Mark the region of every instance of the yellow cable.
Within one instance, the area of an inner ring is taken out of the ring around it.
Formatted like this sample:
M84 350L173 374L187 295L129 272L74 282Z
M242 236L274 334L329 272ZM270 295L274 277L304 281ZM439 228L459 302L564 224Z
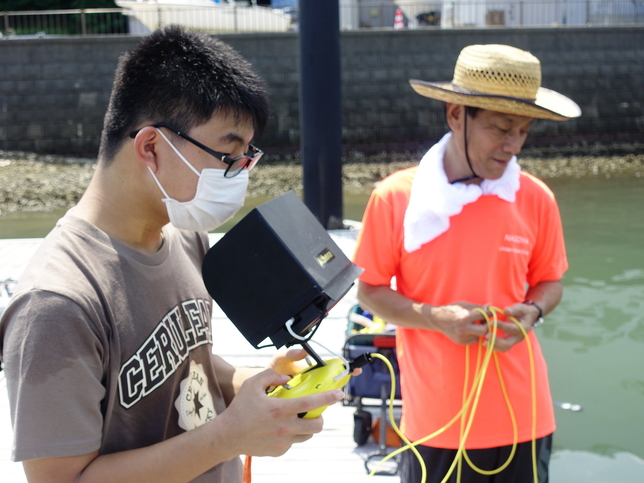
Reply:
M400 430L396 424L393 412L393 402L395 398L395 393L396 383L395 372L392 365L388 359L379 353L372 353L370 355L383 361L387 367L390 373L391 383L389 406L388 406L390 422L394 431L406 445L405 447L409 447L418 459L421 467L421 482L424 483L426 481L427 473L426 466L422 457L418 451L404 435ZM371 472L368 476L373 476L381 465L390 458L387 455ZM387 424L384 420L379 424Z
M476 394L472 404L472 409L469 416L465 430L459 442L459 445L456 456L446 475L440 483L446 483L450 477L461 458L465 449L465 443L471 429L483 384L491 356L493 352L494 344L496 340L497 330L496 324L494 324L492 328L492 337L489 345L484 357L483 363L479 372L480 376L477 381L476 386ZM479 344L482 342L479 339Z
M503 310L489 305L488 311L492 312L493 318L492 322L484 310L478 308L473 309L483 314L492 334L481 366L480 362L482 338L479 342L476 371L474 377L471 390L468 395L467 387L469 378L469 346L466 350L466 371L463 395L464 399L463 407L445 426L412 444L402 433L395 422L393 414L393 402L395 395L395 373L391 364L386 357L376 353L370 355L382 360L388 368L391 376L391 388L389 408L389 415L392 427L405 445L389 454L379 463L369 476L373 476L381 464L404 451L411 449L419 461L421 468L421 483L426 483L426 467L423 460L416 447L445 431L460 418L461 424L459 447L455 458L447 473L441 483L445 483L453 472L456 465L458 465L458 481L460 481L462 460L463 456L472 469L482 474L491 475L501 472L509 465L515 454L518 437L518 430L513 410L503 379L498 358L493 349L497 333L498 313L504 314ZM469 458L465 449L465 442L469 433L475 414L486 373L492 355L494 356L495 364L501 387L512 421L514 437L512 450L506 462L495 470L482 470L475 466ZM538 483L538 475L536 459L536 422L537 418L536 397L536 387L534 359L531 343L525 330L515 317L507 316L509 320L515 323L521 331L527 344L530 368L532 404L532 455L534 483ZM472 408L469 414L469 419L465 417L472 402ZM462 428L466 418L468 423Z
M467 398L469 380L470 350L470 346L465 346L465 359L464 378L462 398L462 405L465 406ZM460 420L461 422L460 426L459 441L462 440L464 434L466 414L462 413ZM457 465L457 481L461 482L463 465L462 458L459 458ZM475 373L476 374L480 366L480 349L477 353L477 363ZM479 338L479 346L481 342Z
M532 451L533 473L534 483L538 483L538 478L536 460L536 386L534 366L534 360L531 343L525 330L515 317L510 316L506 316L518 326L524 336L527 345L529 356L531 383L532 407ZM464 447L465 443L465 439L461 440L459 448L463 453L471 468L480 473L488 475L495 474L501 471L507 467L511 461L515 453L518 436L513 410L500 372L500 368L496 354L494 354L502 390L512 419L514 436L513 445L510 456L502 466L496 470L487 471L477 468L468 458ZM488 347L489 352L493 352L494 342L498 319L498 313L504 313L501 309L491 306L487 309L493 313L493 337ZM486 313L481 309L476 308L475 310L483 314L489 327L490 321ZM447 477L443 481L444 483L452 472L449 472ZM474 418L472 413L470 421ZM457 452L457 458L461 457Z
M531 434L532 438L532 448L533 474L534 483L538 483L538 475L536 451L536 436L537 414L536 380L533 351L531 342L526 331L516 318L509 316L507 317L518 326L522 333L526 342L529 358L531 382L532 416L532 430ZM502 310L494 307L495 310L502 312Z
M481 390L483 381L489 360L491 356L491 351L487 351L483 363L483 369L475 375L472 389L463 407L447 424L435 432L415 442L411 443L407 439L403 439L406 445L394 451L386 456L375 469L369 475L373 475L377 469L381 464L408 449L415 449L415 446L419 445L447 430L451 425L455 423L467 409L472 400L478 401L478 396ZM388 366L392 375L392 381L395 381L395 375L392 367ZM394 420L392 426L398 435L400 435ZM455 464L453 463L449 471L446 480L453 471ZM496 331L493 332L492 344L494 343L496 335ZM391 413L393 413L393 401L390 401L390 405ZM460 456L460 452L455 460L455 463ZM423 479L420 481L423 483L427 480ZM416 452L417 457L421 456ZM371 355L376 357L376 354Z
M475 389L476 385L481 377L480 373L475 376L472 390L468 396L466 403L456 415L444 426L433 433L411 444L411 446L416 446L421 444L437 436L445 431L460 418L464 411L466 410L475 394ZM408 446L402 447L389 454L386 459L388 459L410 448L409 444Z
M510 399L505 386L497 354L493 353L496 368L499 381L509 413L513 429L513 442L511 451L509 456L503 465L494 470L484 470L477 467L470 459L465 448L463 451L463 455L470 467L478 473L486 475L491 475L499 473L505 469L509 465L515 454L518 440L518 429L514 413ZM496 326L498 321L497 312L493 310L493 320L492 325ZM483 314L489 327L491 324L489 318L486 313L479 309L475 309Z
M463 455L470 467L481 474L487 475L491 475L499 473L505 469L509 465L513 458L516 451L518 436L518 428L512 405L506 390L499 363L497 354L493 354L501 388L508 408L513 430L513 442L511 451L505 463L495 470L484 470L477 467L470 459L465 448L463 452Z

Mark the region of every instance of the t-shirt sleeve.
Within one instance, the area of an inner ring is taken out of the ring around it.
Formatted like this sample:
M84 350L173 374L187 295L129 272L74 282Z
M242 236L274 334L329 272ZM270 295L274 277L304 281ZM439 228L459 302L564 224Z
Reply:
M379 190L375 190L372 194L363 215L362 226L357 242L353 260L356 265L361 266L364 270L359 279L372 285L390 285L391 279L395 276L399 257L396 245L397 233L400 229L395 226L394 213L394 207L390 199L384 196Z
M95 451L100 447L103 421L101 403L105 396L103 361L104 350L99 330L92 324L90 318L77 304L62 296L48 292L35 290L20 295L11 303L3 317L7 322L3 346L3 355L14 435L12 460L20 461L37 458L81 455Z
M543 186L548 196L543 196L537 221L539 226L532 257L529 263L527 281L529 285L533 286L540 282L560 280L568 267L561 217L554 195L547 187Z

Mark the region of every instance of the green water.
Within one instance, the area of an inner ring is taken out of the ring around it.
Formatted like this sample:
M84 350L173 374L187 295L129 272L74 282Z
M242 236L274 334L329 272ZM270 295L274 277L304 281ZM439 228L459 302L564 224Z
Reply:
M555 448L587 451L607 455L623 450L644 458L644 178L598 179L569 182L558 181L549 183L557 197L563 221L570 267L564 278L564 298L540 329L540 339L549 368L553 397L557 401L566 401L580 404L584 409L578 413L556 409L558 429L555 435Z
M558 427L555 436L553 481L644 481L644 463L629 456L644 458L644 178L631 178L552 180L548 182L557 197L562 215L570 268L564 278L564 299L538 330L549 368L554 401L578 404L584 408L579 413L555 408ZM43 237L51 228L61 213L50 214L11 215L0 218L0 238ZM367 195L355 196L344 195L344 218L359 220L367 201ZM247 199L246 207L220 230L225 232L251 209L267 198ZM593 476L584 469L604 465L610 460L608 480L597 476L601 470L593 470ZM624 470L627 476L616 478L615 468ZM568 476L567 470L580 479ZM571 463L560 464L561 458Z
M23 238L42 238L55 226L57 220L64 215L65 210L58 210L49 212L15 213L9 213L0 217L0 239ZM345 194L343 198L344 219L360 220L368 199L368 195L359 195ZM269 200L269 197L246 198L245 204L233 218L218 228L216 232L225 233L255 207L264 202Z

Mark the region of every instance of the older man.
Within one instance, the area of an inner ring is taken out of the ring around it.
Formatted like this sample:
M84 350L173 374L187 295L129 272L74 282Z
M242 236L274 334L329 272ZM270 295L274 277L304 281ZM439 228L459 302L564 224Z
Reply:
M374 191L367 207L354 261L365 270L360 279L358 293L361 306L396 326L404 406L402 427L407 439L424 442L418 448L428 470L430 482L441 482L451 473L450 481L489 482L547 481L549 458L555 424L545 362L533 330L562 298L561 278L567 267L560 217L554 195L541 181L520 170L516 157L525 141L534 118L564 120L581 115L578 105L562 95L541 87L540 61L528 52L506 45L472 45L461 50L452 82L409 81L418 94L445 102L446 119L451 131L429 150L418 166L392 174ZM483 355L493 335L484 320L490 305L503 309L494 346L501 372L489 367L476 408L470 401L468 411L476 410L468 429L469 413L446 428L464 406L473 386L472 378L480 366L479 349ZM411 451L404 452L402 483L421 481L421 465ZM529 351L522 331L509 317L516 318L530 339L534 355L536 390L536 421L533 415ZM462 464L463 455L472 463Z

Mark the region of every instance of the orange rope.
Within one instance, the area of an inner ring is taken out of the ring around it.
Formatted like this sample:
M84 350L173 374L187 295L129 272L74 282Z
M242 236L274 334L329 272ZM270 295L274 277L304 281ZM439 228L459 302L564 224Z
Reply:
M245 458L243 472L243 476L242 483L251 483L251 464L252 458L250 455L246 455Z

